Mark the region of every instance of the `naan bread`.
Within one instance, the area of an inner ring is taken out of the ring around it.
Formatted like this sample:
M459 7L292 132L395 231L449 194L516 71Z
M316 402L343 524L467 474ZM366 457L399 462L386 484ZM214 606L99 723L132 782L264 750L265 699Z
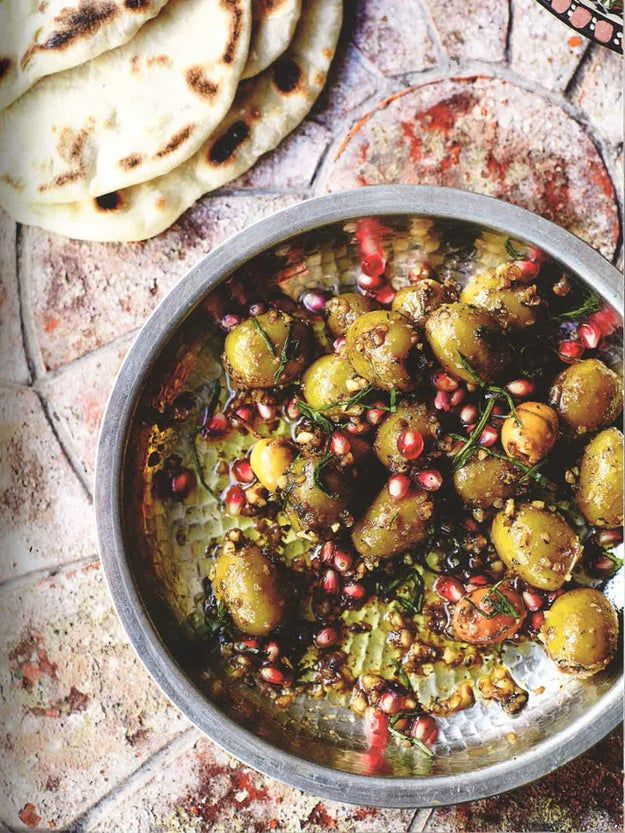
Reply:
M248 78L253 77L265 69L279 57L286 49L292 38L301 13L301 0L252 0L252 32L248 57L242 78Z
M16 219L74 238L98 241L136 241L152 237L169 227L182 213L204 194L226 184L250 168L261 155L272 149L303 120L322 88L335 50L342 19L342 0L304 0L302 15L290 47L278 61L257 77L242 83L232 108L220 126L195 156L163 177L128 189L112 192L98 199L63 205L30 205L23 203L14 206Z
M170 0L158 16L144 26L131 42L78 67L45 78L0 115L0 199L9 211L14 196L29 201L58 203L93 197L162 175L192 156L220 123L231 104L246 60L251 26L251 0Z
M168 0L43 0L0 0L0 109L4 109L43 77L77 66L130 40L142 26L159 12Z

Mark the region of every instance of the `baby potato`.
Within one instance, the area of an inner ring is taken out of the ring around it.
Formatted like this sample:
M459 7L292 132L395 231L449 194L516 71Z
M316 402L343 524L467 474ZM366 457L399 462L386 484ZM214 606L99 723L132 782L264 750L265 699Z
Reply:
M604 669L610 662L616 651L618 632L618 620L614 609L606 597L597 590L589 588L580 588L569 591L558 597L550 609L546 612L540 635L548 655L559 667L562 671L582 677L588 677Z
M333 353L321 357L311 364L304 374L302 385L302 392L307 403L316 410L322 410L326 416L332 419L338 418L344 414L340 404L353 396L359 389L367 385L366 380L358 377L350 364L343 356ZM328 407L335 403L339 403L334 408Z
M253 472L262 486L270 492L275 492L281 481L286 475L296 453L292 443L283 438L273 437L258 440L253 447L250 454L250 465Z
M376 566L380 560L405 553L426 539L429 533L429 521L433 512L433 503L429 493L416 489L411 489L403 499L392 498L385 486L359 521L355 524L352 534L353 544L369 568Z
M467 382L475 382L474 377L462 363L461 356L465 358L478 376L485 383L492 383L509 360L510 354L497 319L484 309L479 309L460 302L442 305L426 319L425 334L433 353L444 369L456 377Z
M325 311L327 324L334 337L344 336L353 322L363 314L376 309L377 305L367 296L354 292L349 292L331 298L326 304Z
M550 391L549 400L556 408L568 432L576 438L610 425L622 411L623 384L617 374L598 359L587 359L571 365L557 376Z
M535 465L549 453L557 438L559 425L558 416L554 409L541 402L525 402L516 407L515 414L507 417L502 426L501 435L502 446L508 455L531 466Z
M577 535L560 514L530 503L521 503L509 515L504 509L494 517L491 529L491 540L500 558L510 570L534 587L550 591L559 589L570 577L571 571L584 551Z
M456 471L453 476L453 481L456 491L466 506L473 508L491 508L497 503L501 508L504 501L513 497L516 493L522 472L510 462L491 456L486 456L481 460L478 455L474 455L468 462Z
M509 280L504 270L489 270L472 278L464 288L460 296L460 301L486 310L493 314L506 330L524 330L534 325L538 318L541 301L534 284L528 285Z
M375 454L383 465L395 473L404 470L411 464L409 460L402 456L398 449L398 441L402 433L407 430L419 431L426 445L433 439L437 437L440 430L440 425L434 413L429 412L425 403L403 403L382 422L378 429L373 445Z
M363 314L351 324L346 335L346 352L348 360L357 373L376 387L386 390L394 388L401 392L412 388L418 380L410 365L417 339L417 335L412 325L403 317L395 313L384 310L377 310Z
M623 525L623 434L615 427L603 431L593 438L585 448L580 466L579 489L576 496L579 509L589 524L603 528L613 528Z
M520 629L526 614L525 606L520 595L507 585L500 585L480 587L465 596L454 606L452 614L452 628L457 639L473 644L481 645L496 644L511 638Z
M421 326L428 315L443 304L452 300L450 293L446 287L439 282L429 278L425 278L411 285L400 289L396 294L391 305L392 310L412 320L415 325Z
M269 311L241 322L226 335L224 347L224 361L234 388L268 388L287 384L298 378L310 358L313 342L311 330L307 323L277 309L270 309Z
M329 456L318 454L302 454L294 460L287 474L285 492L290 512L304 531L328 530L334 524L346 521L349 516L348 509L350 486L347 470L339 470ZM348 472L353 477L356 471L352 469Z
M282 620L286 606L286 589L281 581L277 568L262 552L258 546L250 543L239 550L231 552L223 551L218 556L214 565L212 580L213 591L217 599L224 604L237 629L252 636L265 636L276 628Z

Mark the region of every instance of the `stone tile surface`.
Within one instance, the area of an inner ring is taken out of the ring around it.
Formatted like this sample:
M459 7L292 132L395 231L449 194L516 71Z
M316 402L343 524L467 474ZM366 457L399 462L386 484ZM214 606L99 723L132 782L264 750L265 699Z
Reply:
M556 91L564 90L571 79L589 45L588 41L574 32L543 8L534 0L513 0L514 18L510 41L511 63L512 69L529 81Z
M384 810L349 806L319 799L283 785L239 764L215 745L204 739L199 739L190 749L165 767L147 783L88 829L90 833L169 833L265 833L270 830L285 833L320 833L333 830L342 833L404 833L408 828L414 811Z
M384 100L354 126L332 153L319 185L319 190L335 191L358 186L394 183L442 185L491 195L522 206L549 218L586 240L610 258L620 236L620 223L613 185L600 154L581 127L558 106L502 80L469 77L434 82L416 86Z
M505 60L506 41L509 19L509 11L508 4L497 0L424 0L438 32L445 54L455 63L465 60L478 60L492 62L499 62Z
M62 573L38 582L0 589L2 624L0 631L0 713L4 748L0 760L0 818L15 828L24 829L36 815L42 828L64 827L115 786L188 724L152 683L130 646L110 603L98 562L75 571Z
M587 60L581 70L572 98L589 118L592 125L611 143L617 145L623 143L623 57L599 47L593 47Z
M351 41L344 37L340 42L328 76L328 81L311 113L311 117L329 126L335 125L344 119L376 91L376 79L365 67L360 53Z
M0 388L0 511L0 528L2 532L2 545L0 549L0 582L31 571L54 567L79 558L96 557L97 553L91 504L85 491L69 464L47 420L39 399L33 391L5 386Z
M20 309L17 278L16 249L16 225L8 215L0 209L0 379L21 383L29 383L30 375L25 354L20 319Z
M55 369L139 327L162 299L199 259L227 237L258 219L296 201L297 196L255 196L211 197L200 202L190 210L167 232L152 240L133 244L97 244L66 239L31 227L24 228L21 241L21 276L30 294L35 329L43 363L49 369Z
M600 744L581 757L535 783L524 788L492 798L453 807L437 809L426 826L425 833L499 833L504 830L519 833L527 831L556 831L560 833L578 833L582 831L595 831L599 833L617 833L623 829L622 775L623 741L623 730L617 730Z

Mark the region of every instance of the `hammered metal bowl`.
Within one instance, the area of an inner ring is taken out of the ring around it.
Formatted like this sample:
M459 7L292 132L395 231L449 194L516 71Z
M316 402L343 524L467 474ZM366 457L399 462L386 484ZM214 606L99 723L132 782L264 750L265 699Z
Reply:
M617 662L602 674L584 682L559 673L534 643L505 648L505 660L516 681L533 694L526 709L514 718L480 701L469 709L443 720L433 761L416 751L395 749L387 757L385 775L367 775L367 751L361 722L340 702L298 700L286 713L242 686L237 688L214 668L194 637L194 623L206 568L206 536L234 524L211 504L199 499L164 510L137 500L143 485L151 432L143 413L146 398L158 389L176 384L176 373L207 375L219 373L219 343L199 358L191 335L194 315L216 286L235 273L241 278L268 267L294 239L310 274L317 282L350 283L358 262L346 242L345 231L356 218L375 216L402 227L389 254L396 272L409 267L410 257L423 255L422 218L430 218L446 225L501 232L540 248L619 311L622 307L622 275L595 251L562 229L522 209L489 198L449 189L406 186L365 188L306 201L251 226L216 249L188 274L162 303L140 333L121 370L110 399L101 434L97 465L96 504L101 557L115 606L138 654L162 690L202 731L243 762L268 775L315 794L352 803L391 807L422 807L466 801L512 789L546 774L590 747L617 724L621 718L622 666ZM426 678L420 696L441 695L470 673L445 670ZM619 607L622 593L622 584L614 579L606 592Z

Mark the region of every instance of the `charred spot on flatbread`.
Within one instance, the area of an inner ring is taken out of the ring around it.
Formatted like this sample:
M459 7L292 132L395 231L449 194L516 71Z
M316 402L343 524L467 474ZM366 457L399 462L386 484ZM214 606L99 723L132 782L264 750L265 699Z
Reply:
M0 58L0 81L7 76L13 64L12 60L8 58Z
M186 79L189 86L193 92L203 98L211 98L218 92L218 88L206 75L202 66L195 66L188 69L186 73Z
M186 126L173 135L166 145L156 153L156 158L162 158L173 152L183 143L189 138L194 129L194 125L186 125Z
M119 164L122 168L126 170L130 170L136 167L141 164L142 158L140 154L135 153L128 156L120 160Z
M283 57L274 63L272 75L273 81L278 90L284 94L288 94L296 90L299 85L302 73L299 67L292 58L287 57Z
M240 144L246 140L249 136L249 129L244 121L238 120L231 125L211 146L207 155L207 161L213 165L220 165L228 161Z
M106 212L110 212L118 210L123 204L123 198L119 192L113 192L96 197L94 201L97 211Z
M124 4L126 8L127 8L133 11L136 10L142 10L150 5L151 0L125 0Z
M224 63L228 64L232 62L239 41L241 36L243 13L240 6L240 0L221 0L223 7L231 14L230 35L222 59Z
M51 34L44 43L36 45L37 50L60 50L77 40L91 36L98 29L117 14L118 10L115 3L104 0L88 0L79 4L77 9L64 9L55 19L55 23L59 25L58 29Z

